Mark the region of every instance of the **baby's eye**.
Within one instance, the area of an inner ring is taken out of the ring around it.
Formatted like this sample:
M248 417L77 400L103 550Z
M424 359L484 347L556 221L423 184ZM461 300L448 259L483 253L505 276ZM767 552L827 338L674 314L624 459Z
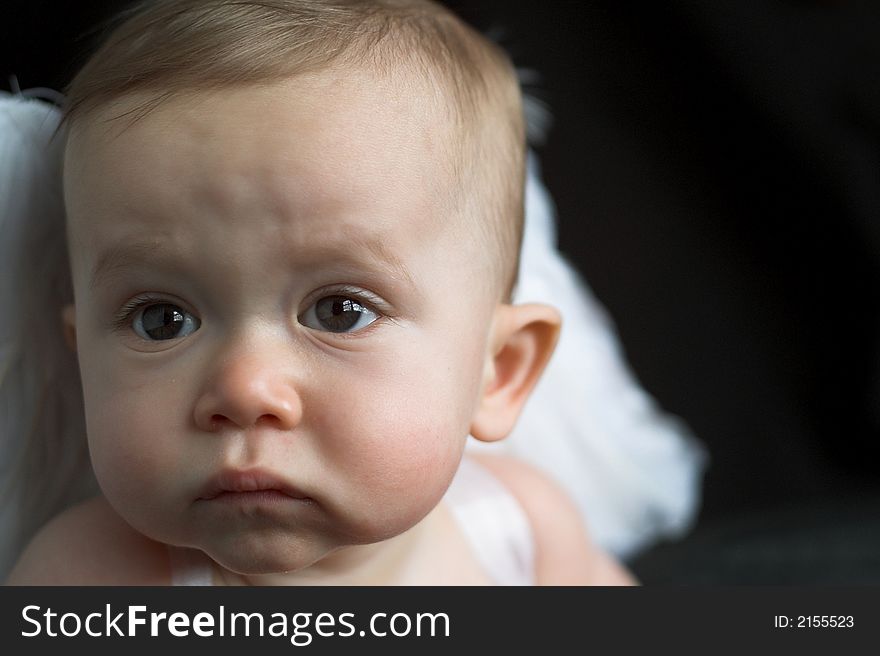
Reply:
M175 305L170 303L157 303L144 306L137 310L132 319L132 327L136 334L145 340L152 341L170 340L187 336L199 329L201 323L198 318Z
M348 296L335 295L321 298L298 317L300 323L311 329L337 333L355 332L368 326L379 318L378 314L364 306L357 300Z

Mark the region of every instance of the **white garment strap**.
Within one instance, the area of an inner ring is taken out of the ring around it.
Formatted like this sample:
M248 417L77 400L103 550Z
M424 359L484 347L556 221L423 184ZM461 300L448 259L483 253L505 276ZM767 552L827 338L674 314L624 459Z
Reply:
M522 507L504 485L485 468L465 456L454 479L444 498L482 566L496 585L534 585L534 567L535 547L530 523Z
M209 586L213 585L212 573L209 560L205 554L199 550L168 545L171 567L171 585L176 586Z

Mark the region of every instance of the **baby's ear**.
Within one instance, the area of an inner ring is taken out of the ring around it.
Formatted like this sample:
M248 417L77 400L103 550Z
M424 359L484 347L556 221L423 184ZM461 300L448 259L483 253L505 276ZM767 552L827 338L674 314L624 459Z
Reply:
M550 358L557 342L561 323L561 318L557 310L549 306L539 304L505 305L498 306L495 314L484 376L482 396L470 429L471 435L482 441L494 441L502 439L511 432L524 404Z
M62 307L61 316L62 328L65 341L71 350L76 352L76 335L75 312L75 307L72 303Z

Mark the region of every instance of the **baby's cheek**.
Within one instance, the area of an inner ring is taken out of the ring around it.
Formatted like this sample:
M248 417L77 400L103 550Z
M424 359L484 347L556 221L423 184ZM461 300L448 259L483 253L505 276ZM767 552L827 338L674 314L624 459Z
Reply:
M92 403L87 399L87 426L91 455L96 474L101 485L107 495L134 498L145 496L145 490L150 490L150 496L156 496L162 484L161 478L169 473L168 460L173 454L168 442L176 432L167 423L166 416L157 409L165 407L147 395L129 393L123 388L94 395Z
M156 415L156 404L141 403L139 398L120 394L107 397L102 409L92 413L88 420L89 444L96 477L108 502L134 529L156 540L172 542L181 536L186 527L179 524L180 493L188 472L180 469L180 462L187 463L190 459L183 457L170 442L175 437L180 437L179 431L161 421L162 417Z
M420 380L402 374L400 378L374 376L370 385L340 385L334 398L340 410L315 414L316 434L327 462L336 463L337 473L345 480L345 505L361 510L363 517L382 525L407 528L423 517L441 498L456 470L468 429L462 414L444 391L431 383L430 376L422 376Z

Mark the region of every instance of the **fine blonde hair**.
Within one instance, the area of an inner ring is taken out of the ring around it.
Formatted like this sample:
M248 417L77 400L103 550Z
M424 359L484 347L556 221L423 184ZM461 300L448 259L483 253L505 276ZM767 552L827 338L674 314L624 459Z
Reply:
M428 0L155 0L140 2L121 14L119 24L74 78L66 91L65 122L74 123L104 104L128 94L147 92L151 98L129 115L134 121L172 96L193 91L212 91L235 85L273 82L334 66L364 68L393 77L401 68L418 73L435 90L460 138L453 140L450 162L455 182L457 207L482 240L484 248L492 256L493 285L502 300L509 300L515 284L523 229L523 201L525 170L525 131L520 91L514 68L505 53L442 6Z

